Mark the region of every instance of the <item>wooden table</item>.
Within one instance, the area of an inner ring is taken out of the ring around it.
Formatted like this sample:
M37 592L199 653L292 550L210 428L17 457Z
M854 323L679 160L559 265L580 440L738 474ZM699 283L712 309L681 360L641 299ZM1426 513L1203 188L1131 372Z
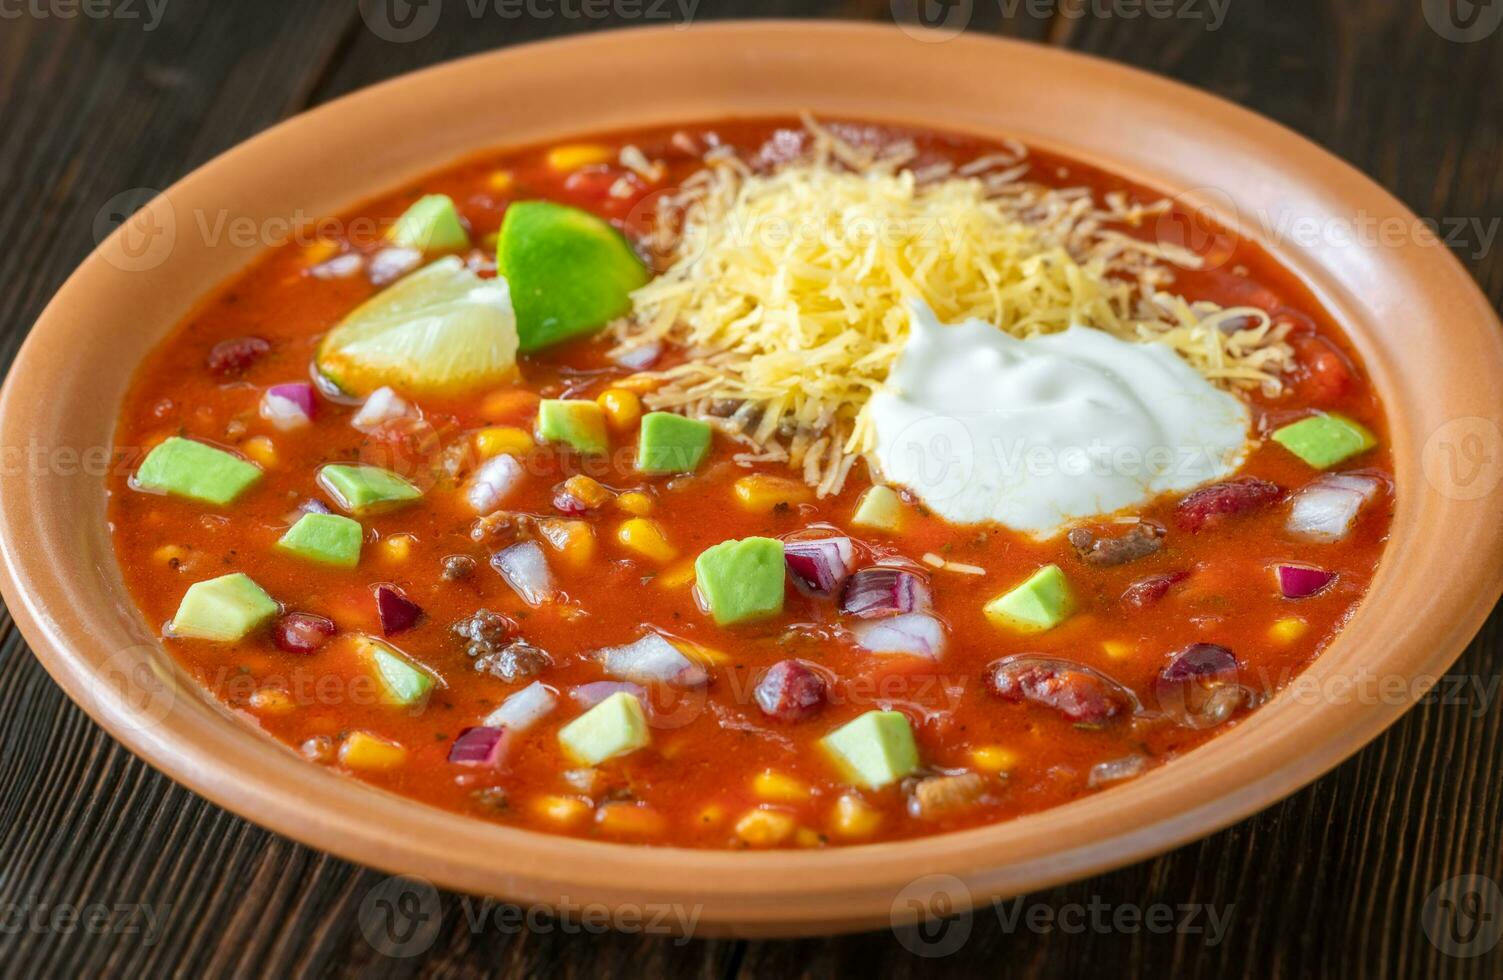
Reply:
M6 617L0 634L0 973L19 975L223 974L596 975L615 970L678 975L979 974L1181 976L1498 975L1503 948L1468 959L1445 954L1422 927L1426 898L1452 877L1473 873L1503 881L1497 824L1503 813L1503 716L1498 703L1503 648L1496 614L1453 670L1463 693L1423 704L1358 756L1313 786L1237 827L1148 862L976 913L961 949L945 957L916 956L891 932L806 942L673 941L626 935L475 928L460 896L442 895L443 923L426 955L385 958L365 940L356 912L379 876L258 829L176 786L119 747L53 686ZM0 6L0 283L0 355L8 361L45 302L95 242L96 215L120 191L160 187L281 118L386 77L461 55L530 40L652 20L690 7L697 18L812 15L888 21L913 0L610 0L593 7L576 0L533 0L547 19L513 18L517 1L449 0L431 32L404 43L383 38L348 0L259 0L255 3L99 0L9 0ZM936 14L971 12L970 28L1070 47L1163 72L1272 116L1347 158L1454 234L1451 244L1496 303L1503 298L1503 260L1496 246L1503 205L1503 30L1471 43L1430 0L1063 0L934 0ZM1218 943L1204 931L1159 932L1110 925L1118 908L1146 910L1159 904L1217 910L1230 924ZM1464 951L1476 951L1503 930L1503 896L1483 891L1483 907L1464 905L1452 922ZM1415 324L1415 343L1435 343L1445 324ZM1029 929L1028 915L1053 917L1054 929ZM1083 913L1084 932L1064 932Z

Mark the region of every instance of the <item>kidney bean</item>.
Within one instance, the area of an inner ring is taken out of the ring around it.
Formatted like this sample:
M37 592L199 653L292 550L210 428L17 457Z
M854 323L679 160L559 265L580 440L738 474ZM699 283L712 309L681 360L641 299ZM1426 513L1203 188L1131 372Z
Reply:
M1197 532L1216 525L1231 517L1249 514L1266 508L1282 497L1284 490L1273 483L1252 477L1247 477L1214 484L1195 491L1183 498L1176 507L1175 521L1184 531Z
M328 618L314 614L301 612L290 612L279 618L274 625L272 631L273 642L281 650L292 653L309 654L321 648L337 631L336 624Z
M1135 707L1136 699L1121 685L1086 666L1045 657L1015 656L992 663L985 676L986 684L996 696L1007 702L1029 702L1053 709L1072 722L1088 725L1101 725Z
M821 676L797 660L790 659L776 663L763 675L754 691L754 696L762 712L778 721L791 722L805 719L818 712L827 700L827 684Z
M1149 576L1134 582L1123 592L1122 601L1127 605L1141 609L1155 604L1161 600L1173 586L1189 577L1189 571L1178 570L1170 572Z
M1216 644L1195 643L1172 655L1160 675L1163 680L1171 683L1218 677L1235 677L1238 665L1235 655L1227 648Z
M248 336L226 340L217 344L210 350L206 360L206 366L215 375L224 378L236 376L243 373L272 348L269 342L259 337Z

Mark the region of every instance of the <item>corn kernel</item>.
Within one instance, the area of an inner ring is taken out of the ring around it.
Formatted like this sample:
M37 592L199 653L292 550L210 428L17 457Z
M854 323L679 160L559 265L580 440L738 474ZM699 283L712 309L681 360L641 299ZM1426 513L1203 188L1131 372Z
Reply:
M289 694L285 691L273 688L262 688L252 693L249 699L250 706L257 711L268 714L285 714L291 711L295 706Z
M750 846L761 847L775 846L785 841L794 833L796 826L794 818L789 814L767 809L755 809L749 811L740 818L735 826L735 834L742 841Z
M809 794L808 788L802 783L785 774L766 769L754 777L752 784L754 793L763 799L790 802L806 799Z
M571 826L579 822L589 811L590 805L580 798L560 795L545 795L536 799L533 804L535 811L541 816L561 826Z
M553 148L547 153L546 160L549 167L558 172L570 172L589 165L607 163L614 159L616 154L608 147L596 144L565 144Z
M601 507L611 499L611 491L592 478L582 475L574 475L565 480L559 489L590 509Z
M718 804L708 804L699 811L698 818L699 823L706 826L713 826L720 823L725 818L725 812L723 807Z
M346 738L340 747L339 756L341 763L351 769L374 770L392 769L405 761L407 753L403 746L361 731L354 731Z
M642 413L640 397L634 392L624 388L612 388L603 392L596 400L603 410L609 425L617 432L625 432L631 430L639 421Z
M879 484L871 487L863 494L851 519L851 525L871 530L896 531L901 527L904 511L902 501L898 494L889 487Z
M1302 636L1308 628L1308 623L1297 617L1286 617L1275 622L1269 630L1269 635L1275 640L1282 643L1290 643Z
M754 474L738 479L734 486L734 493L737 500L746 510L762 513L769 512L780 505L790 505L810 502L814 499L813 490L801 481L762 474Z
M1124 659L1132 655L1136 650L1135 645L1119 640L1107 640L1102 642L1101 646L1106 655L1114 659Z
M691 641L678 638L673 638L671 642L689 659L707 668L729 663L731 659L726 653Z
M877 829L881 821L881 814L854 796L846 795L839 798L835 803L833 830L844 837L856 837L869 836Z
M504 388L490 394L481 402L481 412L486 419L497 419L534 414L541 399L540 394L521 388Z
M636 516L645 516L651 513L653 509L653 502L651 497L641 491L629 491L619 495L616 499L617 506L622 510Z
M490 173L487 178L487 185L492 191L503 192L510 190L515 184L514 174L509 170L499 169Z
M539 521L539 530L549 546L561 556L565 563L577 569L585 568L590 564L596 554L596 537L593 527L584 521L572 520L551 520Z
M382 540L381 545L382 552L388 560L396 562L407 561L410 557L412 545L415 539L411 535L405 534L396 534Z
M640 395L656 390L664 383L661 379L646 375L634 375L616 380L612 383L614 388L630 391Z
M824 839L819 833L810 828L801 827L795 832L794 843L801 848L810 848L824 845Z
M486 459L502 454L517 456L524 456L536 446L531 434L524 429L513 426L491 426L476 431L472 438L474 449L481 458Z
M277 454L275 445L271 439L265 436L254 436L240 445L245 454L258 463L267 468L274 467L277 462Z
M189 557L190 551L178 545L165 545L153 551L153 559L162 564L169 564L174 561L181 563Z
M977 768L987 772L998 773L1007 771L1015 767L1018 761L1017 754L1011 750L1000 746L982 746L972 750L970 754L972 761Z
M633 517L623 522L617 529L617 540L623 546L647 559L661 563L672 561L677 555L677 551L669 542L661 527L654 521L647 518Z
M693 560L687 560L671 566L658 574L654 580L655 584L666 589L676 589L692 584L696 578L695 566Z
M657 811L645 805L626 803L612 803L600 807L596 814L596 820L602 829L617 833L636 836L650 836L662 833L666 827L666 821Z
M317 265L331 258L339 251L340 247L338 243L327 239L320 238L304 248L303 253L304 261L310 266Z

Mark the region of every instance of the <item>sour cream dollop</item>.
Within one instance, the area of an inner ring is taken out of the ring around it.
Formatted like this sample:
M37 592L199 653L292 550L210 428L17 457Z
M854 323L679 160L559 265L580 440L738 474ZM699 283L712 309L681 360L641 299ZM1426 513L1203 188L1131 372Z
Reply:
M1166 345L1125 342L1099 330L1076 325L1062 332L1019 341L979 319L943 326L925 305L914 303L910 334L884 387L870 401L878 462L887 481L907 487L935 512L954 524L994 522L1046 539L1079 519L1121 511L1171 491L1183 491L1233 474L1246 456L1251 413L1240 400L1210 384Z

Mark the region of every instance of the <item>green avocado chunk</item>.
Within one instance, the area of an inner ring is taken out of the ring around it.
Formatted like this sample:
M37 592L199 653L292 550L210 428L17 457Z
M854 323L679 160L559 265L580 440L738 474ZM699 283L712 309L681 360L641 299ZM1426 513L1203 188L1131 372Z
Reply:
M278 547L284 551L312 561L353 569L358 563L362 544L363 528L357 521L339 515L316 513L306 513L277 542Z
M396 648L373 637L361 636L356 640L361 653L371 661L386 703L402 706L412 706L424 699L435 684L433 676Z
M469 240L452 199L446 195L435 194L422 197L407 209L388 230L387 237L395 245L431 253L460 251L468 247Z
M229 642L241 639L279 611L280 607L254 580L242 573L233 573L213 579L198 582L190 586L184 595L169 627L171 636Z
M167 493L218 506L229 504L263 476L262 471L252 463L230 453L201 442L175 436L167 439L152 449L136 472L133 482L138 489Z
M543 441L568 445L583 453L604 453L609 446L603 409L595 401L547 399L540 402L536 435Z
M528 201L511 204L505 212L498 238L497 268L508 281L522 351L527 352L594 331L631 309L630 293L648 282L649 274L625 238L608 223L583 210L543 201Z
M873 710L861 715L823 738L820 743L835 761L846 779L854 785L875 789L891 784L915 771L919 764L918 752L908 720L901 712Z
M695 561L696 586L717 625L727 625L769 617L782 612L785 596L785 562L782 542L767 537L751 537L746 539L725 541L702 552Z
M643 748L651 742L645 714L637 697L625 691L617 691L559 730L558 738L561 745L571 757L585 765L597 765L605 760Z
M994 624L1027 633L1044 632L1060 624L1074 612L1075 601L1067 578L1058 566L1051 564L1039 570L1027 580L1006 593L995 598L984 607L984 613Z
M1377 443L1376 437L1363 425L1339 413L1320 413L1282 427L1272 434L1273 439L1314 468L1323 470L1374 447Z
M318 475L318 482L331 496L340 507L350 513L360 515L394 507L422 497L421 491L399 475L378 467L362 465L327 464L321 468Z
M712 427L702 421L667 412L650 412L641 419L636 468L644 474L669 474L694 472L703 461L709 450L712 439Z

